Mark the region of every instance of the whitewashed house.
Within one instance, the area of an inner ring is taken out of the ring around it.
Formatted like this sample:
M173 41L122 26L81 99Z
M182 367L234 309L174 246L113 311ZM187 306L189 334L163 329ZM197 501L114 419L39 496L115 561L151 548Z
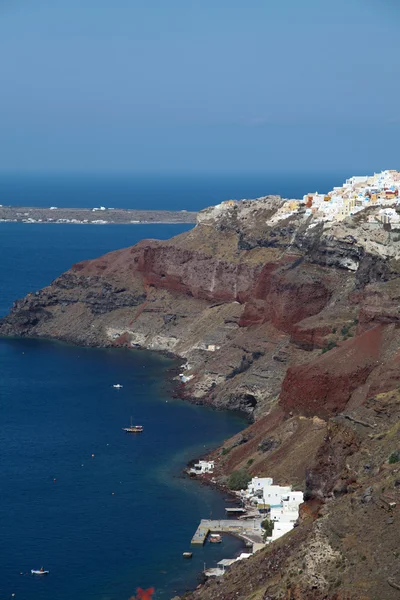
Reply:
M247 490L242 490L242 496L254 503L263 511L269 505L269 518L274 524L274 528L271 536L267 541L274 541L292 529L299 517L299 506L304 500L303 492L292 490L291 486L286 486L274 485L272 478L264 478L254 477L248 484Z
M246 495L250 496L259 495L265 487L273 484L273 478L265 478L253 477L249 483L246 491Z
M215 465L214 461L208 461L200 460L198 463L194 464L193 468L189 469L189 473L200 475L198 474L212 473Z
M272 536L266 539L270 542L272 542L284 535L293 529L293 524L291 523L285 523L280 521L276 521L274 525L274 530L273 528Z

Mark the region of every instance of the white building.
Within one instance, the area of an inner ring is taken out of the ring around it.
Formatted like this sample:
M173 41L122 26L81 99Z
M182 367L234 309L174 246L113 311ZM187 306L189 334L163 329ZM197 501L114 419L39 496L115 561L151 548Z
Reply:
M299 513L298 507L294 510L288 510L281 506L277 506L275 507L271 507L270 514L270 520L275 522L284 523L290 523L294 524L297 521Z
M246 495L250 497L251 496L258 495L265 488L263 487L269 486L273 484L273 478L264 478L254 477L250 482L246 491Z
M215 465L214 461L208 461L200 460L198 463L194 464L193 468L189 469L189 473L198 474L212 473Z
M287 486L273 485L273 478L264 478L254 477L248 485L247 490L242 490L242 495L253 503L257 504L260 509L265 509L268 505L270 511L269 518L274 524L273 535L267 539L272 542L291 530L294 526L299 516L299 506L303 503L304 499L303 492L292 490L291 486Z
M272 536L268 538L268 542L272 542L284 535L293 529L293 524L291 523L286 523L279 521L274 523L274 528L272 534Z
M263 488L263 492L260 501L259 499L259 504L267 504L272 507L277 506L281 506L284 498L286 498L291 491L291 486L268 485Z

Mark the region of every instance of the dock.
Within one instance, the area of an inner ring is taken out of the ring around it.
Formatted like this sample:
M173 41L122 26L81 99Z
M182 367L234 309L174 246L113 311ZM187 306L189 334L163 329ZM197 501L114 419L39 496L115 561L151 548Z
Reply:
M230 519L212 520L202 519L191 541L191 545L204 545L208 535L211 533L226 533L238 536L252 544L262 544L263 542L262 538L261 523L262 519L258 518L247 521L235 519Z
M204 545L205 542L207 537L210 532L210 528L206 524L202 524L206 521L202 520L195 533L191 541L192 546L193 545Z
M231 514L246 514L247 512L248 511L244 508L238 507L229 507L225 508L225 510L228 515Z

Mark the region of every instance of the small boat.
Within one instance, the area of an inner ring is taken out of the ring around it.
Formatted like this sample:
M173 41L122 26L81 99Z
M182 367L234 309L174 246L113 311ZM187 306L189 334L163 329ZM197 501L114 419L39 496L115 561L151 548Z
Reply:
M220 543L222 542L222 538L220 534L210 534L209 539L210 542L213 543Z
M189 559L192 558L193 554L192 552L183 552L183 558Z
M119 384L115 384L114 383L113 388L119 389L123 388L123 385Z
M139 425L133 425L132 420L132 416L130 422L130 427L122 428L122 430L128 433L139 433L143 432L143 426Z
M32 569L31 572L32 575L48 575L49 573L49 571L48 570L44 570L43 567L41 569L37 570Z

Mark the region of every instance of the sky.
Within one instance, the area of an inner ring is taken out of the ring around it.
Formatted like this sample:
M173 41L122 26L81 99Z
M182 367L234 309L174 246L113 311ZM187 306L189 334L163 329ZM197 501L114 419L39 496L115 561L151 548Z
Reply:
M0 172L231 172L320 172L344 169L364 172L400 166L400 37L400 11L397 0L105 0L0 0Z

